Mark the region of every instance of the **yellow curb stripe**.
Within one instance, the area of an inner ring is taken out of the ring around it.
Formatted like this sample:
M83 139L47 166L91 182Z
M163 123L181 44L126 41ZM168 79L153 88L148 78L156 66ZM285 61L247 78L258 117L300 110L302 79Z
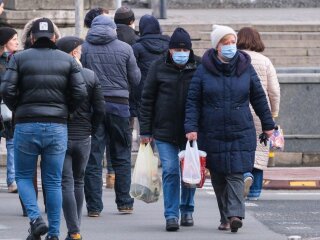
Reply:
M290 181L290 183L289 183L291 187L316 187L316 182L314 181Z

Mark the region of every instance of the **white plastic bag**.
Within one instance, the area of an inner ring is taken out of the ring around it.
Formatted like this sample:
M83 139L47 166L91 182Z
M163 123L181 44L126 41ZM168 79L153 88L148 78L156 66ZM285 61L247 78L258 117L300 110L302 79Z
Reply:
M193 141L193 146L192 148L189 141L187 141L185 153L184 162L182 172L182 181L189 184L199 184L201 180L200 157L198 148L197 143L196 141Z
M134 169L130 189L130 195L135 198L143 201L149 203L155 202L159 199L161 191L162 186L160 177L158 173L158 159L153 153L153 152L149 142L147 145L141 143L139 149Z
M11 111L3 101L1 101L1 110L0 108L2 118L4 122L9 121L13 120L12 119L12 113Z

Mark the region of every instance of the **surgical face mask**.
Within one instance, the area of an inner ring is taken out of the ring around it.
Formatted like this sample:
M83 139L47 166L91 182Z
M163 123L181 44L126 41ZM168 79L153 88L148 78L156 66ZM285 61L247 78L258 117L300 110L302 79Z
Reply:
M228 59L232 59L235 55L237 51L237 49L236 44L231 44L233 45L223 45L221 48L221 55L226 58Z
M175 63L179 65L183 65L187 63L189 59L190 51L186 52L182 52L178 51L180 52L175 52L172 54L172 58Z

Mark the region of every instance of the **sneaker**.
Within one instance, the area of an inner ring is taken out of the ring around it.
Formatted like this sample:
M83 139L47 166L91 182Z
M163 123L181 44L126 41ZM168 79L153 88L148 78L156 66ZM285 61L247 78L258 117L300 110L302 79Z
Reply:
M96 211L88 211L88 217L99 217L100 216L100 212Z
M250 188L253 182L253 178L250 176L249 176L245 178L244 181L244 197L245 199L248 195L250 190Z
M178 219L174 218L170 218L172 219L167 219L166 222L166 231L176 231L180 228L179 227Z
M47 235L45 239L46 240L58 240L60 239L56 236L49 236Z
M133 211L133 207L131 206L120 206L119 208L118 206L118 210L120 213L131 214Z
M183 213L185 214L181 214L181 218L180 225L183 226L192 226L194 225L194 221L193 218L192 213Z
M80 233L74 233L72 234L68 234L68 236L64 239L67 240L82 240L82 235L81 237Z
M43 220L41 216L34 220L35 221L30 222L29 237L28 235L27 240L39 240L42 238L39 236L46 234L48 232L48 228L46 224Z
M112 188L114 188L115 178L115 174L107 174L106 177L106 188L114 189Z
M15 181L11 183L8 187L8 192L11 193L17 193L18 191L17 186Z

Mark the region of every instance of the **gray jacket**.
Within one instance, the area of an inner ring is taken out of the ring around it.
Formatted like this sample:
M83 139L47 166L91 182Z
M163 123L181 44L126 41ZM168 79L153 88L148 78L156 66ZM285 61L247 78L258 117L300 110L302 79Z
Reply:
M85 43L82 46L82 56L81 60L84 67L88 68L94 71L99 78L104 96L113 97L129 98L129 85L137 86L139 84L141 76L140 70L137 65L131 46L117 39L117 36L114 23L109 21L113 21L112 20L102 16L98 16L94 20L90 29L87 34Z

